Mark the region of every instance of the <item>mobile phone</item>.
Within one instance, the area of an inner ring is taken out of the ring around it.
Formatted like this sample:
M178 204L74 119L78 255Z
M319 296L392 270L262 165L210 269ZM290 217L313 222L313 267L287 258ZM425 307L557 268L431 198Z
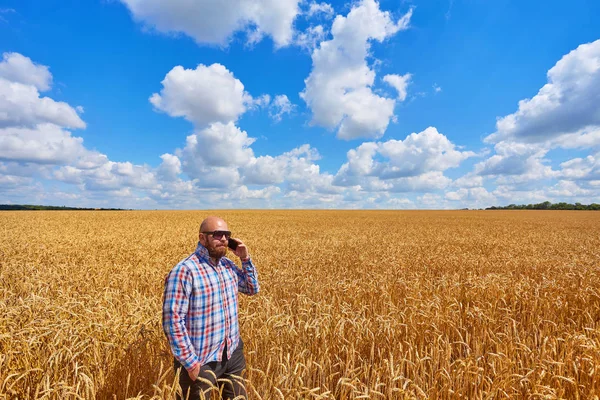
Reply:
M228 241L228 247L233 250L235 250L237 248L238 242L231 238L229 238Z

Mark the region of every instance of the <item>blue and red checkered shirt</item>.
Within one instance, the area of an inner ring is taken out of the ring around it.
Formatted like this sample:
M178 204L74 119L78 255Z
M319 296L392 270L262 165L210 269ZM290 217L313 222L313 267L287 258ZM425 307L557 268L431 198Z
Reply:
M199 243L196 251L176 265L165 278L162 321L164 330L175 358L189 371L200 363L201 366L213 361L220 361L226 345L228 360L239 342L238 305L238 291L250 295L258 293L259 287L256 270L251 260L242 263L242 269L236 266L233 261L225 257L221 258L217 266L213 264L205 247Z

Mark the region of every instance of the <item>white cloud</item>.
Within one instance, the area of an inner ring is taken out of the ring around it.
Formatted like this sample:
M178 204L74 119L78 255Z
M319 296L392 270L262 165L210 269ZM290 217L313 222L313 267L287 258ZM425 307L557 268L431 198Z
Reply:
M50 89L52 82L52 76L47 66L37 64L33 63L31 59L18 53L3 53L3 59L0 63L0 77L9 81L33 86L42 92Z
M365 142L356 148L349 150L347 154L348 162L348 171L356 175L363 176L372 175L375 165L374 157L379 150L379 144L371 142Z
M222 65L214 64L208 67L201 65L194 70L185 70L181 67L172 68L163 81L163 89L160 94L155 94L149 99L155 107L173 116L183 116L196 125L196 132L188 136L184 148L176 151L174 155L162 155L163 162L156 171L158 178L164 181L175 180L182 171L193 180L193 185L201 189L234 188L241 184L266 185L287 183L288 190L326 192L340 192L339 188L331 188L332 175L321 175L318 165L311 162L319 155L308 145L277 156L268 156L255 157L251 145L256 141L234 123L246 109L267 109L273 120L280 121L285 114L290 114L295 107L286 95L276 95L273 99L267 94L254 98L244 91L244 86Z
M415 206L414 202L409 199L405 198L390 198L386 200L384 204L385 208L404 209L413 209L416 207Z
M498 120L496 125L497 131L485 139L489 142L498 142L502 140L509 140L533 143L542 143L562 135L571 134L593 126L600 126L600 40L591 43L583 44L563 57L547 73L548 81L533 98L521 100L517 111Z
M17 188L27 185L31 184L32 180L31 178L24 177L20 176L10 175L0 175L0 187L3 191L6 190Z
M489 158L475 165L473 174L494 179L494 183L498 186L494 193L500 198L505 198L512 203L519 201L526 202L537 202L560 197L560 193L566 194L567 181L593 180L596 175L593 166L574 160L561 164L562 170L554 170L547 157L551 149L557 148L570 149L594 148L600 145L600 40L590 43L584 44L562 57L547 73L548 83L543 86L533 98L520 100L518 110L514 113L498 119L495 133L486 137L484 141L495 143L494 152ZM549 184L555 184L556 179L563 179L560 189L549 190ZM593 160L594 156L589 156L586 161ZM584 192L577 192L584 196Z
M439 190L446 188L451 184L452 180L445 176L442 171L430 171L432 172L427 172L420 175L386 180L388 182L392 185L391 192L421 192L421 193Z
M83 145L83 139L72 135L66 128L85 128L86 125L77 114L78 107L74 108L63 102L57 102L47 97L40 98L38 88L47 89L52 80L47 67L35 64L28 58L15 52L4 56L4 60L0 65L3 78L0 78L0 160L17 162L31 176L41 172L47 173L45 165L59 165L69 163L92 167L101 163L104 156L94 151L87 150ZM33 169L23 167L29 164L37 164ZM15 79L11 82L6 78Z
M484 177L472 174L468 174L455 180L452 185L459 188L472 188L479 187L483 185L483 178Z
M541 186L535 189L529 185L524 186L514 185L498 185L492 193L499 199L503 199L497 205L520 204L534 204L546 201L550 201L554 203L561 202L579 202L584 204L597 203L600 196L600 187L590 184L595 181L579 181L575 182L568 180L561 180L550 186Z
M438 93L442 91L442 88L435 83L434 83L432 87L433 87L435 93Z
M263 156L252 159L248 165L242 169L242 175L245 184L286 184L288 192L291 191L303 193L307 192L311 192L323 194L334 194L341 193L342 189L333 186L333 176L329 174L320 173L320 167L313 162L317 160L321 157L316 150L306 144L275 157L269 156Z
M128 193L130 189L145 189L147 190L156 188L157 184L154 172L148 166L136 165L129 162L116 162L108 161L92 169L81 169L69 165L61 167L54 172L54 178L62 182L80 185L83 190L96 191L109 191L114 192L113 194L121 196Z
M42 177L50 176L52 171L54 167L52 164L45 164L25 163L18 161L0 161L0 175L8 175L17 176L21 177L28 178L35 176L44 176Z
M549 142L550 147L558 147L566 149L589 148L600 146L600 126L590 126L573 133L565 134L559 136Z
M549 188L547 192L549 195L555 198L571 198L576 197L581 198L595 195L598 192L594 190L585 189L581 187L576 183L571 181L564 180L560 180L557 184Z
M404 141L392 140L382 143L379 151L381 155L390 159L389 167L382 169L382 177L412 176L429 171L443 171L447 169L459 166L462 161L470 157L475 156L475 153L468 151L462 152L456 149L456 146L448 140L446 136L438 132L436 128L430 127L419 133L413 133L407 137Z
M327 34L325 30L322 25L317 25L308 27L304 32L297 33L295 40L295 44L304 49L312 52L316 48L318 43L324 40Z
M161 180L172 181L176 179L178 175L182 172L182 165L180 160L177 156L167 153L164 154L159 157L163 160L157 169L157 175Z
M0 77L0 128L10 126L33 127L37 124L47 123L51 123L59 126L73 128L85 128L85 124L78 115L75 109L63 102L57 102L47 97L40 98L38 90L35 86L10 81Z
M291 114L295 107L291 102L286 95L277 95L271 104L270 109L271 109L269 113L271 117L277 122L281 121L284 114Z
M52 124L39 124L32 128L12 127L0 129L0 160L28 163L51 164L62 164L71 162L75 162L78 158L84 158L91 154L83 145L83 139L78 137L73 137L70 132Z
M456 208L484 208L494 204L497 202L497 197L482 187L475 187L471 188L462 188L454 192L446 192L444 199L455 202L460 202L460 205Z
M305 82L305 90L300 94L312 112L312 123L331 129L337 128L337 137L348 140L361 137L378 138L383 135L393 115L395 100L377 95L371 90L375 80L375 73L367 64L366 59L369 54L371 40L383 41L400 30L407 29L412 12L411 10L397 21L392 20L389 13L381 11L377 2L373 0L364 0L352 8L346 17L340 15L336 16L331 31L334 39L322 42L312 53L313 69Z
M402 75L391 74L384 76L383 80L389 84L397 90L398 94L398 100L403 102L406 98L407 94L407 87L410 82L412 76L409 72L408 74Z
M257 190L252 190L248 189L245 185L242 185L229 192L224 195L224 199L235 200L260 199L269 199L281 192L281 188L274 186L269 186L265 188Z
M186 145L180 155L183 170L189 177L197 179L199 187L211 187L216 188L232 186L239 181L238 167L246 166L254 157L253 151L249 146L256 140L248 137L247 133L233 124L233 121L226 124L215 123L187 137Z
M147 26L165 33L182 32L191 37L199 44L209 44L226 45L234 33L240 31L248 31L251 43L265 34L271 36L278 47L290 44L293 37L293 23L299 13L299 0L206 0L200 1L178 0L121 0L129 9L135 19L142 22Z
M497 183L501 185L510 184L521 184L531 182L538 182L547 179L552 179L558 177L558 172L552 169L552 167L546 164L548 160L544 158L548 151L542 144L537 145L515 142L501 141L494 146L495 154L486 160L476 164L474 170L476 175L495 177Z
M438 206L441 202L441 196L436 194L428 193L427 193L422 196L420 196L416 199L425 207L423 208L442 208Z
M348 162L341 167L336 177L335 183L344 186L359 184L360 179L355 179L363 176L374 176L385 181L403 178L417 177L433 172L442 172L450 168L458 167L466 158L475 156L474 152L466 151L462 152L434 127L430 127L419 133L413 133L404 140L391 140L384 142L367 142L348 152ZM419 186L410 179L397 180L396 187L406 187ZM436 182L433 186L439 187L441 182L440 177L436 177ZM442 186L449 184L448 179L444 177ZM381 161L375 159L378 155L386 159Z
M569 160L560 164L561 168L560 172L560 176L565 179L580 180L586 180L588 181L600 179L600 153L593 155L589 155L584 158L577 158Z
M243 166L247 164L253 156L253 151L249 147L256 139L248 137L247 133L231 123L226 124L216 123L194 134L187 137L186 147L184 151L184 165L189 166L190 164L215 166L222 167Z
M254 157L244 170L244 183L260 185L271 184L280 184L284 181L286 172L285 169L288 165L288 159L284 156L280 156L274 157L268 155L255 158Z
M322 14L325 18L329 18L333 17L334 11L333 7L327 3L319 3L312 1L309 6L309 8L306 13L309 18L318 15Z
M247 104L252 102L252 97L244 91L244 85L226 68L220 64L213 64L207 67L201 64L195 69L185 69L181 66L174 67L166 76L162 82L163 87L160 94L155 93L150 97L150 101L157 109L165 112L169 115L175 117L183 117L200 127L215 122L227 123L235 120L246 111Z
M4 60L0 65L0 146L0 179L6 187L11 186L11 190L21 190L30 192L29 201L34 198L39 201L61 201L70 196L44 192L44 188L37 179L53 180L76 185L82 194L81 201L102 201L85 197L101 190L108 196L128 196L132 198L140 196L140 191L161 190L156 179L157 173L164 179L174 179L177 173L177 157L166 154L163 158L163 164L155 171L149 167L128 162L111 162L106 155L88 149L84 146L83 138L74 136L67 128L85 128L85 124L77 114L85 111L80 106L73 108L69 104L39 97L39 90L49 89L52 79L47 67L35 64L28 58L16 53L4 54Z
M250 104L250 108L254 109L267 108L271 102L271 96L267 94L264 94L258 97L254 98L253 98Z

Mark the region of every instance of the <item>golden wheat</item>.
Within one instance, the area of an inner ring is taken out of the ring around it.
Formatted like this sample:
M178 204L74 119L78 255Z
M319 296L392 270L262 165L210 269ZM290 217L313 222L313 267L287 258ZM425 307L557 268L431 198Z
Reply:
M251 399L410 399L597 398L600 382L600 212L520 211L403 212L391 211L35 212L4 212L0 214L0 399L79 399L172 398L177 389L170 352L160 326L163 277L173 266L195 249L199 221L211 213L224 217L235 235L247 242L259 271L262 293L253 297L241 296L240 315L248 365L247 386Z

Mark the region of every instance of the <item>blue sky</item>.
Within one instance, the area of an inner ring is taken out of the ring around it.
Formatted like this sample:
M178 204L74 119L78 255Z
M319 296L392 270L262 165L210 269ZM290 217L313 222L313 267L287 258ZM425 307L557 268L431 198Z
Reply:
M0 12L0 203L14 203L147 209L262 208L351 208L420 209L472 208L546 201L600 202L600 26L595 20L600 13L600 2L590 0L530 2L473 0L320 2L293 0L196 0L120 0L52 1L4 0Z

